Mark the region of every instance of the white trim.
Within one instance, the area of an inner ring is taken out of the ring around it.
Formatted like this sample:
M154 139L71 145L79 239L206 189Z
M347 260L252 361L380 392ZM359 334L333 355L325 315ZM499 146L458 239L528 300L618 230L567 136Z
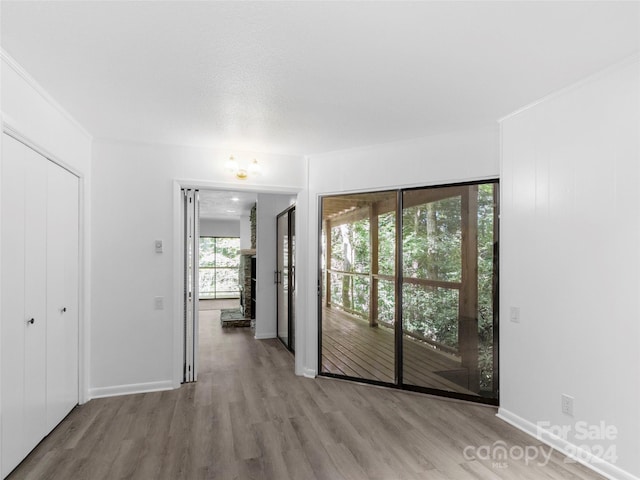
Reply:
M250 192L270 194L290 194L294 195L299 193L304 190L304 187L294 187L277 185L241 184L235 184L219 182L214 182L190 179L178 179L174 181L179 184L181 188L185 188L210 190L233 191Z
M271 333L270 331L269 333L265 333L259 334L254 335L254 338L257 340L274 339L278 337L277 336L276 332Z
M79 312L78 337L78 369L78 390L78 401L81 405L89 401L90 369L90 347L91 343L90 328L91 300L91 283L90 234L88 209L90 209L87 191L87 181L83 174L78 179L79 196L78 201L78 231L79 267L78 304Z
M514 111L498 119L498 124L502 122L518 115L540 104L579 88L586 84L596 81L603 77L608 75L613 72L626 68L640 61L640 54L636 53L618 62L579 80L569 85L544 96L537 100L521 107Z
M2 367L1 363L2 355L2 343L0 340L0 432L2 432L3 426L2 405L2 396L3 398L2 389ZM4 136L0 133L0 167L1 165ZM2 168L0 168L0 200L2 197ZM2 99L0 94L0 121L3 121L4 116L2 112ZM2 251L2 223L0 220L0 252ZM3 452L3 447L2 436L0 433L0 452ZM2 454L0 453L0 473L3 472L2 461ZM2 272L2 265L3 261L2 254L0 253L0 272ZM3 293L1 288L0 290L0 305L2 304L3 298ZM0 312L0 332L2 329L2 316ZM1 72L0 74L0 84L1 82Z
M162 381L134 384L95 388L89 390L89 397L92 399L134 394L171 390L174 389L173 382L169 380Z
M575 461L582 464L592 470L612 480L640 480L640 478L602 459L554 434L547 430L543 430L538 426L503 408L499 408L498 412L496 416L506 422L551 447Z
M16 124L16 122L5 114L3 114L2 123L2 131L8 135L36 152L50 161L61 167L80 179L83 179L83 174L76 169L54 155L52 154L33 139L21 133L21 129Z
M85 136L89 141L93 140L93 136L66 110L13 58L5 50L0 48L0 59L6 63L8 67L12 69L17 74L47 102Z
M304 368L303 376L306 378L316 378L317 374L316 369L308 368Z
M173 388L179 388L183 378L183 341L184 305L183 301L184 279L183 271L184 267L184 238L182 224L182 203L181 186L178 181L173 181L173 240L174 247L173 256L173 280L174 307L173 314L174 318L173 327Z

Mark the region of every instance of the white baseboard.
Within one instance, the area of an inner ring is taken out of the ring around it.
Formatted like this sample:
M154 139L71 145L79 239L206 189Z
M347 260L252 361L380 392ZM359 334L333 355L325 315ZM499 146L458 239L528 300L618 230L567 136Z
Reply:
M255 334L254 338L258 340L269 339L277 338L277 336L276 332L272 332L274 333L267 333Z
M92 399L134 394L170 390L174 389L173 382L169 380L163 381L153 382L105 387L94 388L89 390L89 398Z
M316 370L311 368L304 368L303 372L303 376L307 378L316 378L317 374Z
M539 426L534 424L503 408L499 408L498 412L496 416L506 422L558 451L563 454L584 465L594 471L612 480L640 480L640 478L624 470L613 464L602 459L556 435L548 430L542 430Z

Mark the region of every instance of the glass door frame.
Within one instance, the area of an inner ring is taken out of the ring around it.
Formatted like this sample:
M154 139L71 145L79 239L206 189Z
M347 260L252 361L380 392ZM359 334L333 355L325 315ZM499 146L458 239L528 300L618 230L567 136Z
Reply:
M317 265L318 272L317 283L317 331L318 335L317 370L319 376L350 380L364 383L464 400L482 404L499 405L500 394L499 387L499 236L500 186L499 179L492 178L476 181L378 190L368 190L364 192L345 192L317 195L318 218ZM473 395L403 383L403 345L404 341L403 322L403 205L404 193L417 190L472 186L494 183L494 209L493 226L494 230L493 271L493 343L492 347L493 359L493 372L492 381L494 386L495 398ZM322 238L323 234L323 202L324 198L361 193L375 194L396 192L396 217L395 300L394 346L395 376L394 383L322 371L323 359L322 341L323 333L322 325L323 315L323 292L326 287L324 280L322 260L323 252Z
M294 312L295 304L294 300L295 284L295 205L292 205L277 215L276 220L276 270L275 274L276 292L276 336L290 352L295 353L295 321ZM282 253L280 250L280 241L279 236L281 233L279 228L280 220L285 215L287 219L286 236L286 245L287 257L283 266L287 270L286 274L280 270L280 261ZM283 295L286 295L287 337L286 341L280 337L280 331L279 327L281 310L280 299L280 288L284 289ZM286 278L286 286L282 283L285 276Z

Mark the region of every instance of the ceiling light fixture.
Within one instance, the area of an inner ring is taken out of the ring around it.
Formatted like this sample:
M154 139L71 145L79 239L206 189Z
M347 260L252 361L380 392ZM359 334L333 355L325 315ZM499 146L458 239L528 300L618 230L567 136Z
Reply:
M254 158L248 167L244 167L240 166L239 162L231 155L225 166L226 171L235 175L238 179L245 180L250 175L254 176L260 174L260 167L258 163L257 159Z

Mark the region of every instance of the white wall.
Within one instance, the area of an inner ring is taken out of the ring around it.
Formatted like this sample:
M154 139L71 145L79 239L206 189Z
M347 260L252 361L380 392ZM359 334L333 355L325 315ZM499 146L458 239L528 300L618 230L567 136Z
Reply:
M573 428L565 440L575 445L615 447L618 461L598 466L612 478L640 478L640 343L639 274L640 206L639 202L640 72L637 58L521 111L502 122L502 197L500 255L500 313L501 417L534 434L539 421ZM598 427L602 421L617 428L617 438L586 440L574 437L579 420ZM562 393L575 397L573 418L561 413ZM520 323L510 322L510 307L520 307ZM549 440L562 447L564 443L557 438Z
M275 338L277 330L276 323L277 303L276 298L277 290L274 281L274 273L277 269L276 254L277 250L276 235L276 216L296 201L296 197L290 195L276 194L258 194L257 201L256 252L256 278L257 282L256 291L256 324L255 335L256 339Z
M200 219L200 236L215 237L240 237L240 220L231 220L209 219Z
M57 102L32 79L27 72L8 55L2 51L2 118L3 122L35 144L47 153L62 161L65 165L76 171L88 176L91 170L91 150L92 138Z
M240 224L239 226L240 232L240 249L252 249L251 237L250 213L243 213L239 220Z
M304 363L299 366L308 377L317 374L317 320L318 244L318 196L322 194L386 189L391 188L441 184L484 179L497 178L499 171L499 157L498 152L499 140L497 127L434 136L312 156L309 157L309 188L306 196L299 196L296 213L308 209L309 223L303 225L306 231L298 233L298 251L306 260L305 266L306 272L304 290L299 286L300 290L306 292L306 315L299 315L296 323L297 341L296 360ZM298 359L301 349L302 339L305 339L304 358Z
M179 191L180 185L204 188L260 191L292 194L305 188L305 161L298 157L251 153L260 159L263 170L262 176L242 182L230 177L224 170L224 163L231 152L207 149L98 141L94 145L93 184L93 305L91 395L98 396L175 387L179 383L182 337L181 324L182 260ZM165 296L165 310L153 310L155 296ZM164 254L155 254L154 239L164 239ZM241 158L243 152L232 152Z
M87 401L88 373L89 352L85 347L88 339L90 307L89 303L90 249L90 187L92 138L52 97L39 86L27 72L2 50L0 73L0 110L4 130L20 138L41 153L74 171L80 178L81 251L80 266L81 270L80 313L80 388L79 397L81 402Z

